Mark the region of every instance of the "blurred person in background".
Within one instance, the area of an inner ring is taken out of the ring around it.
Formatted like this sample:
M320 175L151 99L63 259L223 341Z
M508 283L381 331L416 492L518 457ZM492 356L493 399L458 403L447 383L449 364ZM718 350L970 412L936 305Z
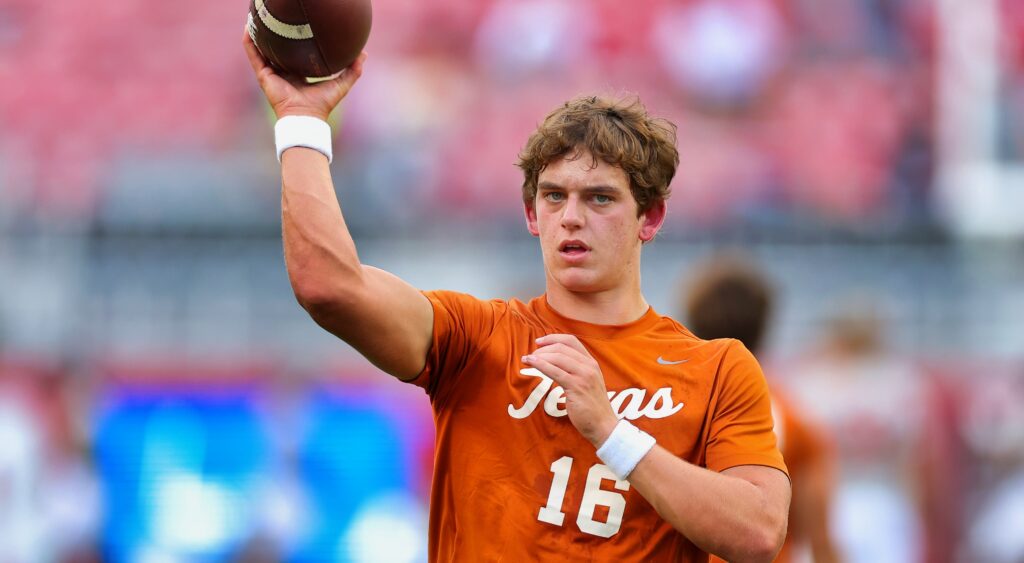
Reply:
M923 524L925 509L932 501L926 497L933 479L928 474L936 468L929 462L927 428L931 406L929 402L930 391L922 374L912 362L887 350L885 328L877 314L878 304L873 300L854 298L839 305L816 353L793 367L790 382L800 407L825 424L836 440L838 459L837 491L832 520L833 530L843 556L850 563L903 563L937 559L926 551L926 528Z
M812 423L777 385L772 385L772 400L775 417L775 431L793 483L793 495L789 518L789 528L786 541L775 562L803 562L830 563L841 561L829 530L829 523L834 481L834 453L825 432ZM775 291L770 282L751 260L739 255L717 255L708 259L689 274L681 300L687 325L698 337L706 339L734 338L740 341L757 357L762 353L764 340L775 308Z
M521 155L524 211L529 232L540 239L546 274L546 294L529 302L484 301L456 292L418 290L393 275L361 263L343 218L330 173L330 131L324 120L360 78L365 55L335 79L311 85L275 74L247 35L242 39L258 81L278 118L279 141L293 135L294 142L280 143L285 259L295 296L317 323L354 347L384 372L426 389L434 407L437 437L430 529L430 560L557 560L569 559L705 561L710 551L732 561L770 561L784 540L791 487L774 437L767 385L755 358L736 341L705 342L649 306L640 289L641 245L652 240L664 222L669 186L678 163L673 124L650 117L638 101L578 97L551 113L528 141Z
M80 378L66 366L46 367L5 362L0 356L0 560L15 563L37 561L89 562L99 560L97 534L103 511L99 485L89 459L83 406L92 399L89 390L80 384L85 378Z
M24 384L8 366L0 365L0 539L0 560L17 562L30 561L42 553L49 553L44 549L45 529L43 505L40 495L42 477L45 465L44 439L38 414L31 407L31 402Z
M1024 408L1024 370L1006 370L985 366L985 385L966 382L956 395L964 409L959 424L970 462L973 495L970 499L963 544L958 554L960 561L984 561L988 563L1018 563L1024 560Z

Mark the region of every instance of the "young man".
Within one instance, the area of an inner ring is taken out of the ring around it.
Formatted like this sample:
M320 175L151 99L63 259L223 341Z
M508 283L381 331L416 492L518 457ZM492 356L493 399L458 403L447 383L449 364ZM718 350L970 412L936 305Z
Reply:
M793 497L789 517L789 534L775 562L812 561L819 563L834 563L841 560L829 528L833 491L835 456L822 430L812 425L794 404L775 388L773 399L776 424L775 430L793 482ZM705 339L734 338L739 340L755 355L760 352L774 306L774 291L765 276L748 261L736 256L716 256L694 269L682 299L688 326L700 337Z
M297 298L318 324L350 344L385 372L425 388L432 402L438 432L432 494L429 549L431 561L601 560L606 561L705 561L709 551L732 561L771 561L784 539L790 490L785 467L776 448L766 384L755 359L736 341L704 342L648 306L640 290L640 245L654 238L665 217L665 197L678 160L672 126L649 118L641 106L591 98L575 100L551 114L529 141L523 153L525 215L529 232L540 239L546 274L546 294L529 302L482 301L467 295L442 291L421 292L389 273L361 264L344 221L329 172L330 135L324 120L362 74L364 56L334 80L311 85L274 74L246 36L245 45L258 81L279 119L276 130L282 173L283 234L287 269Z

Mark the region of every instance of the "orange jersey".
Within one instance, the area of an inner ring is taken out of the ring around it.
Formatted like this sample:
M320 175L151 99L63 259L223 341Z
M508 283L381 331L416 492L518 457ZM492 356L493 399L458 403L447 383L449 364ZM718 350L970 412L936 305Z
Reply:
M810 547L807 527L809 518L814 518L819 515L802 513L801 508L804 504L797 498L808 493L804 489L805 480L815 478L808 473L822 470L821 466L829 461L832 455L828 442L819 430L813 426L784 394L776 390L772 392L773 412L776 425L775 430L779 446L786 462L793 485L793 501L790 506L788 533L784 544L775 559L775 563L809 560ZM711 563L724 563L718 557L711 557ZM808 553L808 557L800 557L804 553Z
M618 481L596 456L595 448L573 427L567 415L563 390L548 377L521 362L521 357L536 349L535 338L559 332L577 336L602 368L613 410L656 438L659 445L690 463L717 471L740 465L764 465L786 470L776 445L767 385L755 358L736 340L701 341L677 322L650 311L633 323L613 326L588 324L563 317L549 307L544 296L525 302L484 301L452 291L425 292L435 309L433 343L423 372L412 382L424 388L432 400L437 432L435 467L431 497L429 553L431 561L554 561L577 560L616 561L706 561L708 556L669 525L627 481Z

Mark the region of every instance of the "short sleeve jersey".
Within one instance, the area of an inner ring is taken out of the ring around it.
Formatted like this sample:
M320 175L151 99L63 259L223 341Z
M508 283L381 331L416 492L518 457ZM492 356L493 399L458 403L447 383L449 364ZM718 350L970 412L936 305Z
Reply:
M778 389L774 389L772 393L773 415L775 423L775 432L780 450L783 454L793 485L793 501L790 506L788 532L784 544L774 559L774 563L810 560L810 556L804 557L803 553L809 553L810 547L807 527L809 519L817 516L801 509L807 504L799 500L800 494L805 494L805 480L815 478L810 473L821 470L835 454L825 434L810 421L802 411ZM711 563L724 563L722 559L711 557Z
M543 373L522 363L521 357L536 349L535 338L559 332L577 336L600 365L614 411L657 439L659 445L688 462L717 471L740 465L765 465L787 471L776 445L767 385L755 358L736 340L701 341L677 322L649 310L638 320L624 325L595 325L562 317L541 296L528 302L483 301L458 292L426 292L434 311L433 341L424 370L411 382L424 388L431 398L437 431L434 475L431 495L429 560L435 561L706 561L708 556L669 525L627 481L618 481L596 456L595 448L573 427L567 415L563 390Z

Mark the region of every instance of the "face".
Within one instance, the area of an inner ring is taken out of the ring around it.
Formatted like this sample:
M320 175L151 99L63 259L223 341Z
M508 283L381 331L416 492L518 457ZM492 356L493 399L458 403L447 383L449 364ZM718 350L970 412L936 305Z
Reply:
M641 243L652 239L664 220L665 210L664 201L638 217L638 206L630 191L628 177L622 169L599 160L595 163L589 152L570 153L550 163L539 175L537 195L532 205L525 206L528 229L535 236L539 237L548 280L572 292L595 292L611 290L633 282L639 285L639 262Z

